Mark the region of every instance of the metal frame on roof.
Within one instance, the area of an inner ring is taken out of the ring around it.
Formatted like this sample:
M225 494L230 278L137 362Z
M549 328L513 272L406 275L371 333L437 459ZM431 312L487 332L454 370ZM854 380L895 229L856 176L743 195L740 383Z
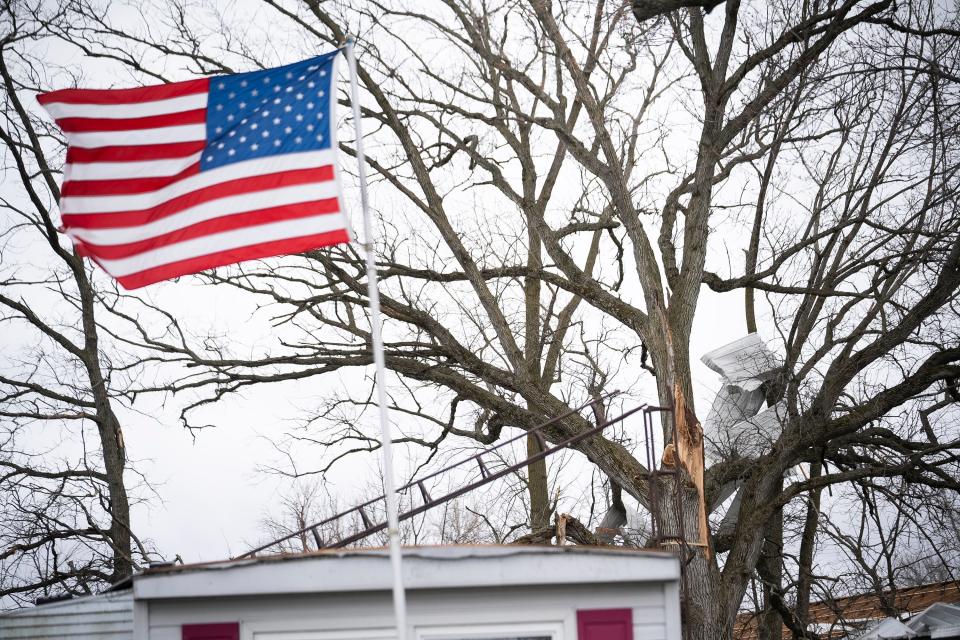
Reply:
M572 409L522 433L420 478L414 480L398 488L398 494L417 488L423 503L400 514L399 520L404 521L480 487L519 470L562 450L569 448L600 433L609 426L621 422L631 415L642 413L644 422L644 433L647 437L648 463L652 462L651 471L655 473L656 466L652 451L653 419L651 414L659 412L672 412L671 408L642 404L577 435L549 447L544 433L546 429L579 412L615 397L620 393L615 391L603 395ZM236 559L251 558L284 542L310 532L318 549L339 548L364 539L387 528L386 520L374 522L367 510L375 504L385 501L386 497L382 494L372 499L320 521L313 523L237 556ZM493 471L484 464L484 458L517 441L531 435L539 441L541 451L518 462ZM426 481L466 465L475 465L480 477L474 481L436 498L431 496L424 485ZM364 526L361 531L333 540L323 540L318 529L354 514L358 515ZM657 522L653 522L655 540L658 536Z

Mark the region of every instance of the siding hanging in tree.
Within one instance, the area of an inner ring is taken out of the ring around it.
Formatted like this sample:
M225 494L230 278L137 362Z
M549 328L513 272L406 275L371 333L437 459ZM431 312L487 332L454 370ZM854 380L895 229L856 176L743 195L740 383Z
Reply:
M240 635L238 622L220 623L182 625L182 640L239 640Z
M578 640L633 640L632 610L628 608L611 609L577 610L577 616Z

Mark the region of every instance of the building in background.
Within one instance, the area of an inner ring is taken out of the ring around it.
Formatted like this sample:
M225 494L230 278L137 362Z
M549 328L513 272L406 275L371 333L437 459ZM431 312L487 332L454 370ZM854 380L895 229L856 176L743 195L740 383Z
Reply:
M918 640L941 640L960 639L960 581L949 581L898 589L894 591L874 592L816 602L810 605L810 623L807 630L826 640L895 640L914 638ZM753 640L757 638L757 614L743 613L738 618L734 634L735 640ZM783 637L790 638L794 635L784 626Z

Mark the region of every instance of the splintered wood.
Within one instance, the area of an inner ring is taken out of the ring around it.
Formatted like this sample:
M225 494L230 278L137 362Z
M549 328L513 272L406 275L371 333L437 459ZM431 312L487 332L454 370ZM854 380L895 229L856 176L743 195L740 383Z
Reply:
M672 449L668 444L664 452L664 464L668 464L676 459L687 472L696 488L698 496L698 517L699 543L690 543L708 549L707 544L709 537L704 487L704 453L703 430L693 411L687 406L683 393L678 385L674 387L674 418L676 422L676 440Z

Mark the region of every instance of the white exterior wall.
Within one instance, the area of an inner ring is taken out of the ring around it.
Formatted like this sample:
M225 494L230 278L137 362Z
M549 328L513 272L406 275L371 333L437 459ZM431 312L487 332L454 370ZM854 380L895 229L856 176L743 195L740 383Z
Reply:
M403 580L407 588L409 640L455 640L547 636L554 640L577 640L577 611L589 609L632 609L635 640L680 640L679 567L676 557L658 553L574 547L455 546L404 549ZM239 622L242 640L389 640L394 639L390 560L385 550L335 550L304 556L269 558L161 569L134 578L136 640L181 640L181 625Z
M502 588L425 590L408 592L408 639L427 640L439 636L475 637L478 630L450 629L480 625L507 625L505 630L535 635L550 633L557 640L577 640L576 610L582 609L632 608L635 640L680 640L676 583L652 582L634 584L506 587ZM148 607L147 636L137 640L181 640L181 625L196 623L240 622L241 640L368 640L394 638L391 594L385 591L311 595L282 595L152 601Z
M133 595L128 591L69 600L3 613L0 617L0 640L130 640L133 636Z

